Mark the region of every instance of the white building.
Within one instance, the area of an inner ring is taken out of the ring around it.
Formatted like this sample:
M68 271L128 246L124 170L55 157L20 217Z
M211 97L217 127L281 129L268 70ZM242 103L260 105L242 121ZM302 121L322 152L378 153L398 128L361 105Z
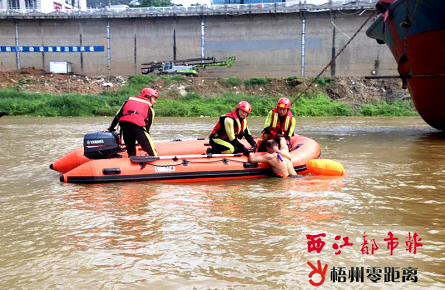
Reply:
M80 10L85 11L87 7L86 0L0 0L0 10L14 9L25 10L33 10L45 13L49 13L58 10L65 12L76 11Z

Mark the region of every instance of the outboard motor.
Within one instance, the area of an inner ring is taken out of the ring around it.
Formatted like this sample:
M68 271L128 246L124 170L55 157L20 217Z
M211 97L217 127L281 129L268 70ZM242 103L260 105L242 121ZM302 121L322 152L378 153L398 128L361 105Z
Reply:
M96 132L92 133L89 133L84 136L84 154L87 158L92 159L103 159L117 157L118 153L122 151L119 145L119 139L117 135L113 132Z

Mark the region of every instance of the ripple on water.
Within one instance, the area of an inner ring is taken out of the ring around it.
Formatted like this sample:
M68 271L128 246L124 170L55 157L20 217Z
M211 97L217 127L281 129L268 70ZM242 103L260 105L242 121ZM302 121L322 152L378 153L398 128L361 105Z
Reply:
M110 118L18 119L15 124L0 127L2 139L0 148L4 154L0 171L0 225L2 232L0 239L0 289L68 289L74 286L79 289L230 289L308 289L308 261L315 263L318 258L331 266L370 266L419 267L418 289L439 289L445 282L443 266L445 244L443 196L445 170L442 158L445 146L442 138L414 119L333 118L329 119L300 118L298 132L319 140L325 158L340 160L347 170L343 178L310 177L284 180L263 178L253 180L214 182L199 184L121 183L101 185L60 184L57 173L48 170L47 166L62 154L80 146L84 133L107 128ZM166 130L152 130L156 141L207 136L215 123L209 118L185 119L160 119L156 122ZM326 233L326 244L321 254L307 253L307 234ZM415 256L404 249L407 233L418 233L424 245ZM365 230L369 240L375 238L380 248L375 255L363 256L360 250ZM335 255L332 247L335 235L348 236L355 246L343 249L341 255ZM393 256L389 255L383 240L389 231L395 232L400 244ZM261 130L263 119L253 119L248 124L256 133ZM365 289L373 288L371 283L363 283L355 287ZM29 142L18 141L22 135L28 136ZM329 285L342 290L348 286ZM26 154L15 154L18 147Z

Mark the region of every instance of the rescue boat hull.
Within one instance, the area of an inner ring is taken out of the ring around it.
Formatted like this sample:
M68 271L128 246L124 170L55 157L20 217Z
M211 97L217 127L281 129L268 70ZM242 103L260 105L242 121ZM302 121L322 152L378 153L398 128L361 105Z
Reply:
M200 157L185 157L136 163L131 161L130 158L115 158L109 159L91 160L80 165L61 176L59 181L70 183L100 183L130 181L159 182L163 181L174 182L204 181L262 177L275 175L267 163L256 164L248 163L248 157L244 156L212 157L205 156L206 145L209 140L188 140L180 142L182 149L177 155L192 154L204 154ZM295 170L300 174L307 174L306 164L309 160L320 157L320 147L318 143L312 139L301 136L294 136L291 141L293 150L290 153ZM158 143L155 148L162 150L162 143ZM196 152L197 144L201 144L201 151ZM168 142L163 142L164 146L168 146ZM266 153L255 153L260 155Z
M178 139L171 141L167 141L155 142L155 147L159 155L177 155L182 154L185 152L188 154L202 154L210 146L208 143L209 141L203 138L201 139L187 140L187 148L184 148L184 144L182 140ZM85 163L94 160L88 158L84 156L84 148L78 148L68 153L57 160L50 165L50 169L52 169L61 173L66 173L75 168ZM137 155L140 156L144 155L145 153L140 146L137 146ZM128 158L128 155L126 151L119 153L124 158Z

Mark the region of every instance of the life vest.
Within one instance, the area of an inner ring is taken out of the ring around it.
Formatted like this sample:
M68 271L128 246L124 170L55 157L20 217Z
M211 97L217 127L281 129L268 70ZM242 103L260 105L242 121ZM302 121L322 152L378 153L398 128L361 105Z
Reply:
M229 113L221 116L218 122L215 126L211 133L210 137L213 138L219 138L228 141L230 141L226 131L225 129L224 122L225 118L232 118L234 121L234 128L235 138L241 139L243 136L243 134L247 127L247 120L245 119L240 119L237 114L236 109Z
M270 126L271 130L271 131L275 133L274 135L278 134L282 134L283 135L288 136L289 130L291 126L292 122L293 115L289 109L288 110L284 121L282 125L280 122L280 116L279 116L277 108L272 109L272 117Z
M151 102L147 99L139 96L130 97L123 107L123 112L122 116L119 120L119 122L130 122L142 127L146 125L146 120L148 117L148 112L152 106Z

